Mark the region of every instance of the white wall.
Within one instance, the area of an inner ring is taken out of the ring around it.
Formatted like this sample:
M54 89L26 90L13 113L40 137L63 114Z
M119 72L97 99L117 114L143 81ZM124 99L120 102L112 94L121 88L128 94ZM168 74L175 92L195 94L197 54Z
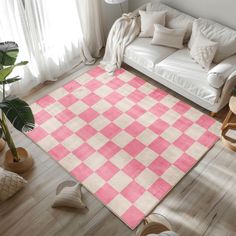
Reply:
M196 17L206 17L210 19L214 20L231 27L232 28L236 29L236 0L162 0L162 2L166 3L169 5L177 8ZM129 10L131 11L143 4L152 1L150 0L129 0Z
M102 12L104 25L105 35L107 36L111 27L116 19L118 19L122 14L121 8L120 8L119 4L107 4L104 0L100 0L102 1ZM125 1L122 5L123 10L126 12L128 11L128 0L126 3Z
M132 11L136 9L143 4L144 4L151 1L152 0L147 1L149 0L129 0L129 11Z

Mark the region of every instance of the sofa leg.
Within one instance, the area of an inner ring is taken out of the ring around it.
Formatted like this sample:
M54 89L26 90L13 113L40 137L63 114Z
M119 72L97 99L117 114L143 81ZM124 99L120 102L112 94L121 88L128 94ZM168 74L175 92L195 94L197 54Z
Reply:
M215 112L211 112L210 115L211 117L215 117L217 113Z

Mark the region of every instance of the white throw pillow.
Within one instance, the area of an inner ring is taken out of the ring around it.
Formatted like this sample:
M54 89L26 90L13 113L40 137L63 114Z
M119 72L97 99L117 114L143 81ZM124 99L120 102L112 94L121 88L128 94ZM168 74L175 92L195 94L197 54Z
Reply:
M82 209L86 208L86 206L82 200L81 188L81 184L77 184L73 186L67 186L62 189L56 196L53 205L52 203L52 207L56 208L57 207L66 207Z
M207 79L209 84L213 87L218 89L224 85L226 80L231 74L236 72L236 55L235 55L226 59L211 69L208 73Z
M214 57L218 47L218 43L212 41L203 36L204 35L200 32L199 31L195 38L194 42L190 50L190 54L193 59L205 69L209 69Z
M236 31L233 30L227 27L213 21L205 19L200 18L196 20L195 20L193 24L192 36L189 42L188 47L191 48L195 40L195 36L196 36L198 31L201 31L204 36L209 39L215 42L219 43L217 52L213 60L213 62L217 64L221 62L223 60L235 54L236 54Z
M11 197L12 196L17 192L24 187L27 182L24 178L15 173L5 170L0 167L0 201L4 201Z
M157 2L155 3L148 3L146 9L148 11L166 11L166 22L165 26L169 28L176 29L183 28L181 29L186 29L186 33L184 39L185 44L190 39L192 31L192 26L195 19L195 18L180 11L170 7L164 4Z
M139 13L140 13L141 21L141 31L139 37L153 37L154 29L154 24L166 25L165 24L165 18L166 12L164 11L156 12L152 11L154 12L148 11L150 12L140 10Z
M151 44L164 46L171 47L179 49L183 48L183 41L186 30L184 29L170 29L158 24L155 24L154 27L155 28L153 38L151 42Z

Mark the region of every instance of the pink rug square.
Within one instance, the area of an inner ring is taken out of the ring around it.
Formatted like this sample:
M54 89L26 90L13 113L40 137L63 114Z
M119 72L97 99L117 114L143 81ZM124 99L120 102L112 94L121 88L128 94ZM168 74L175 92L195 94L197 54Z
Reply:
M136 76L122 69L117 71L114 76L110 76L100 67L95 67L83 75L35 102L32 107L36 120L36 129L27 135L47 152L74 177L80 182L107 207L133 230L143 219L194 166L217 141L219 137L220 124L210 117Z

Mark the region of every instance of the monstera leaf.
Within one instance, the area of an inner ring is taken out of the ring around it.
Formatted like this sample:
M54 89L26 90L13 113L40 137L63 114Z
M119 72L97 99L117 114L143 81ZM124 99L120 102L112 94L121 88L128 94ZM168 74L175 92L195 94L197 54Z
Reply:
M24 101L18 98L12 97L7 97L5 100L0 103L0 108L1 108L8 119L16 129L22 132L26 132L31 131L34 127L35 122L34 119L30 106Z
M18 46L15 42L7 41L9 42L4 42L0 43L0 64L3 66L7 66L14 65L15 62L17 58L18 54L19 51Z

